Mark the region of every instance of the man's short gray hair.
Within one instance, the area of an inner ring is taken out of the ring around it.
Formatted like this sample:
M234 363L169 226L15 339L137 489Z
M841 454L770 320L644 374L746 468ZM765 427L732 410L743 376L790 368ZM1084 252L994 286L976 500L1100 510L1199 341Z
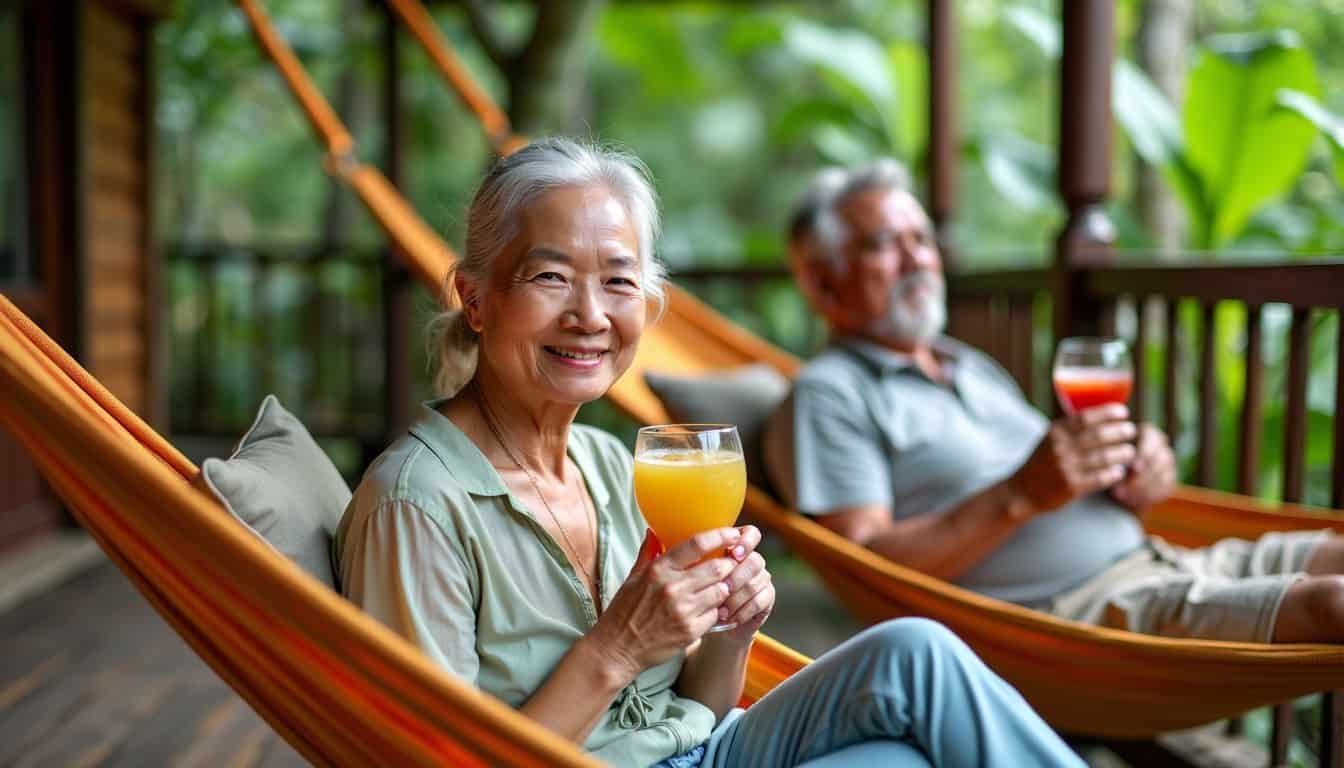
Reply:
M556 189L597 186L604 187L622 204L635 230L645 296L660 304L664 303L666 270L653 252L659 228L659 211L648 168L635 156L620 150L565 138L538 139L511 155L497 161L482 182L468 209L464 252L454 269L479 285L487 280L494 262L518 234L522 212L544 194ZM475 375L478 337L467 323L460 307L452 306L429 322L429 355L435 390L443 397L452 396ZM452 295L453 274L449 276L448 296Z
M875 189L909 192L911 185L909 172L903 164L893 158L882 157L869 164L845 171L842 180L833 177L834 169L825 169L818 173L814 186L820 185L822 189L811 221L811 230L817 246L812 251L816 258L829 260L833 266L843 266L842 250L847 232L847 228L838 211L839 206L852 195Z

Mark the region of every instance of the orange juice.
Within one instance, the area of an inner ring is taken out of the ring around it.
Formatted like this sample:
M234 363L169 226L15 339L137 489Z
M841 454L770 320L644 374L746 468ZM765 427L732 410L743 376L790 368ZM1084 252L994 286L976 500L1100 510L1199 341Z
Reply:
M664 547L669 549L703 531L733 525L742 507L746 489L746 473L743 455L727 451L661 450L640 455L634 463L634 483L638 504L646 520Z

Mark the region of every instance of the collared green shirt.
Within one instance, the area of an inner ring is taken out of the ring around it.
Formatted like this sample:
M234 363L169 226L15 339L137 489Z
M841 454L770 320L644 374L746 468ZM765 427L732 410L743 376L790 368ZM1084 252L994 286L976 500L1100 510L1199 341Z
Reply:
M571 646L594 626L599 614L589 592L558 544L507 487L477 446L436 409L442 402L426 403L410 431L392 444L368 469L338 527L335 544L343 592L364 610L418 646L442 667L518 708L538 689ZM684 661L680 657L645 671L621 693L583 745L597 757L620 766L647 766L706 741L716 721L712 711L698 702L677 696L672 689ZM632 494L632 456L616 438L589 426L571 426L567 452L581 472L597 511L598 561L603 606L607 605L628 575L647 529Z

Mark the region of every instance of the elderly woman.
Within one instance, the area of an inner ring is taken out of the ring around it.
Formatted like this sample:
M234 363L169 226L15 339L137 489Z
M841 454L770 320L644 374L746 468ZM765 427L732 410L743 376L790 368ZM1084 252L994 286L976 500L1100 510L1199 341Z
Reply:
M632 456L616 438L573 422L580 405L600 398L632 362L645 324L661 297L662 269L652 254L658 213L644 167L629 156L553 138L532 144L493 166L468 212L465 254L453 282L461 306L436 319L437 384L445 398L427 404L413 426L368 469L341 523L336 543L345 594L450 670L608 762L623 766L948 765L1080 765L1078 760L1020 698L949 632L926 620L903 620L874 627L821 658L746 711L736 710L753 635L770 613L775 596L753 526L705 532L655 559L632 490ZM737 622L733 630L706 634L719 621Z

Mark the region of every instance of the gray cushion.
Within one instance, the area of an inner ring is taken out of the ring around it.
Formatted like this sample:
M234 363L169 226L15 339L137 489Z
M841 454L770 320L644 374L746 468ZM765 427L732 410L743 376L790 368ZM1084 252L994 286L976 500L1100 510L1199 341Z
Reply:
M335 467L298 419L282 407L273 394L262 401L256 418L228 460L208 459L203 463L199 481L238 519L320 581L335 589L336 581L331 559L331 540L352 494Z
M646 370L645 380L664 405L673 421L680 423L724 423L737 425L742 441L750 482L765 488L766 480L762 460L762 428L765 420L789 392L789 380L767 364L754 364L695 376L670 375Z

